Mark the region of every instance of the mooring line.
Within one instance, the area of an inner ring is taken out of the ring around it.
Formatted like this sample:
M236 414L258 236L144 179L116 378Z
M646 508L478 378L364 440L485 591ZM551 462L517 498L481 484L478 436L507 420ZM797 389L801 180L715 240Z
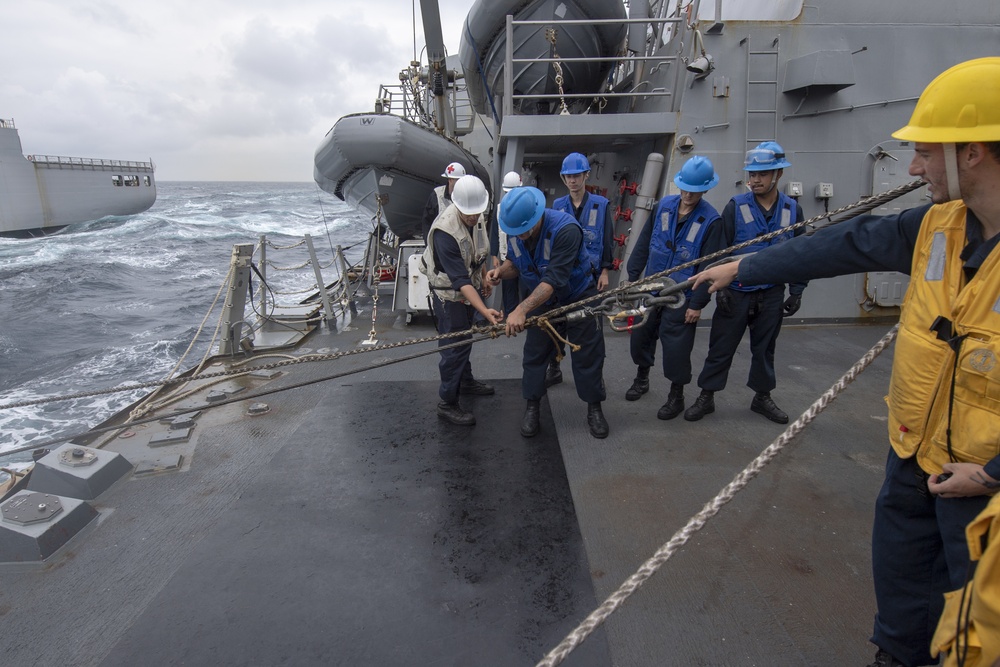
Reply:
M611 595L538 663L535 667L554 667L558 665L614 612L671 557L727 503L755 477L779 452L829 405L895 338L899 324L891 329L857 362L756 458L679 530L649 559Z

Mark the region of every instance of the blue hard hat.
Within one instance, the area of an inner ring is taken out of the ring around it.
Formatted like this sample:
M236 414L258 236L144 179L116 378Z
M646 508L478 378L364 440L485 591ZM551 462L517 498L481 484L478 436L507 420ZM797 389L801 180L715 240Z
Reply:
M590 167L588 159L583 154L574 152L565 157L562 164L561 175L584 173L590 171Z
M500 202L498 218L500 228L508 235L515 236L523 234L530 230L541 218L544 213L545 205L545 196L540 189L529 187L513 188Z
M688 159L674 178L674 182L681 190L689 192L706 192L718 184L719 179L710 160L704 157L695 155Z
M765 141L746 153L745 166L745 171L769 171L791 167L791 163L787 161L784 149L777 143L773 141Z

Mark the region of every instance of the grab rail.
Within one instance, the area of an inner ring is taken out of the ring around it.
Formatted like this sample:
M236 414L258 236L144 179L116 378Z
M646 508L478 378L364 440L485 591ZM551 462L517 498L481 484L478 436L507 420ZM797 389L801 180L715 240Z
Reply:
M155 167L151 161L147 162L120 160L41 155L27 155L28 160L36 164L51 165L62 167L64 166L73 168L78 167L100 169L128 169L142 171L154 171Z
M586 58L579 57L555 58L549 57L527 58L513 58L513 38L514 28L520 26L550 27L557 28L561 26L641 24L658 24L662 27L671 24L675 26L671 32L675 35L689 27L682 16L659 18L628 18L623 20L605 19L540 20L516 20L510 14L506 18L506 42L505 49L503 113L505 117L514 114L515 101L547 99L557 102L561 99L580 98L625 98L642 99L655 96L668 97L673 95L673 91L660 88L652 91L640 92L637 87L625 92L617 92L600 90L590 93L514 93L514 65L590 62L594 63L611 62L631 66L630 74L636 63L655 61L662 63L681 63L683 55L658 54L627 56L605 56Z

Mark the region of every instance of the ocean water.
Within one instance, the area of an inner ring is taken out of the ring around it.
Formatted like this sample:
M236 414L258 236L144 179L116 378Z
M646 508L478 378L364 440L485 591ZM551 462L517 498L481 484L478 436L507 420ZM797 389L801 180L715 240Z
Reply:
M0 238L0 405L163 379L183 356L226 276L234 243L256 243L262 234L277 247L294 244L311 234L321 265L330 264L335 244L345 247L349 262L360 261L371 221L310 183L159 182L157 201L146 213L76 225L50 237L26 240ZM145 389L0 410L0 467L30 460L30 452L1 456L4 451L79 432L97 424L144 395ZM310 271L278 271L268 270L268 282L279 291L294 292L315 283ZM194 366L206 352L220 312L217 305L196 345L178 371ZM309 257L305 245L285 250L267 249L267 259L280 268L300 264ZM323 270L325 282L337 278L335 265ZM278 296L279 302L291 303L307 296Z

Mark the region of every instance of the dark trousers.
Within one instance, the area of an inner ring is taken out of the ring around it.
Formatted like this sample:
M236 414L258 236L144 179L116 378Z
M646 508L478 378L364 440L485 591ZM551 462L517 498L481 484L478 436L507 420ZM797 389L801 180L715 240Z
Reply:
M605 357L605 346L603 334L603 320L597 316L579 322L555 324L555 328L564 338L580 346L579 351L570 352L574 380L578 396L587 403L605 401L606 393L603 378L603 365ZM531 327L525 331L526 337L523 350L522 394L526 400L539 400L546 392L544 384L546 369L550 361L555 358L556 348L548 334L539 327ZM545 309L539 309L529 315L536 315L543 313Z
M465 346L440 351L439 372L441 381L439 389L439 395L442 401L449 403L457 403L461 381L473 379L470 357L472 345ZM462 302L445 301L435 296L431 300L433 305L438 333L443 334L471 329L476 311L473 307ZM440 347L471 338L472 335L442 339L438 342Z
M959 498L940 498L931 494L927 488L927 477L914 458L902 459L890 448L886 465L886 477L876 501L872 543L873 575L877 606L872 642L907 665L937 665L939 660L930 658L929 646L943 608L943 594L947 591L960 589L965 583L969 565L965 528L988 504L990 496Z
M691 353L695 340L696 324L686 324L684 320L687 305L679 309L661 308L654 308L646 324L630 333L630 349L632 360L637 366L652 367L655 361L656 344L658 339L663 350L662 364L664 376L673 383L683 385L690 384L692 377Z
M699 387L707 391L720 391L725 388L734 356L746 330L750 330L751 365L747 386L757 392L770 392L776 385L774 362L775 343L780 331L784 298L784 285L777 285L766 289L749 292L729 290L729 312L725 313L718 305L713 316L708 353L703 369L698 380Z
M521 300L519 296L518 286L519 280L517 277L512 279L504 279L501 281L502 299L502 307L505 315L511 313L517 306Z

